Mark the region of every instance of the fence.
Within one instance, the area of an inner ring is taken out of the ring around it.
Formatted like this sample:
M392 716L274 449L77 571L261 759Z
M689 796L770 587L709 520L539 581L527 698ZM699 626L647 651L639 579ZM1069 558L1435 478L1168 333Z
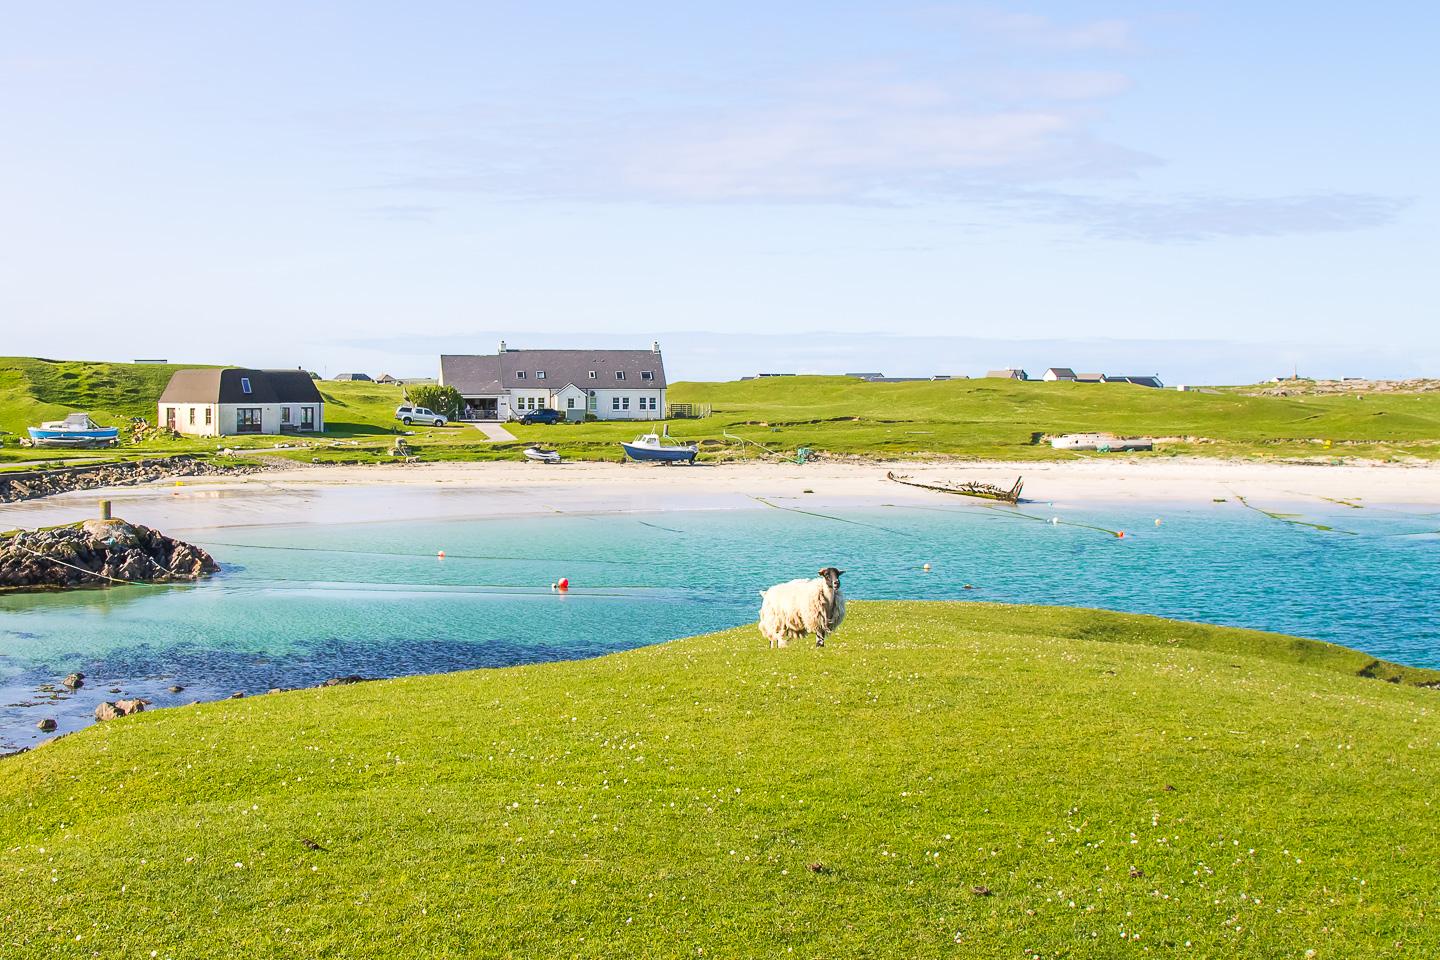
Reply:
M666 412L666 419L697 419L711 416L712 408L710 404L682 403L667 403Z

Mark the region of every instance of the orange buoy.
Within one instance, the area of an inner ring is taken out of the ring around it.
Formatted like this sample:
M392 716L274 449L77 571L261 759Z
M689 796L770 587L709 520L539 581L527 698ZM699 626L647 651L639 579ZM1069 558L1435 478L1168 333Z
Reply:
M564 578L562 577L556 585L557 589L561 591L566 591L569 587L569 582L568 578Z
M438 550L437 553L437 558L444 559L446 555L444 550Z
M1123 531L1116 531L1116 538L1125 538L1125 532Z

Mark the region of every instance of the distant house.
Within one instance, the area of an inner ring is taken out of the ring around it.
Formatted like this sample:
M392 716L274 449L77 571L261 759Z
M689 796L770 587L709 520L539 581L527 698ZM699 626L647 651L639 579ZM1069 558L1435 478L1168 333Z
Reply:
M335 375L332 379L336 381L356 381L373 382L373 378L364 373L343 373Z
M1015 368L1006 368L1008 369L993 370L987 371L986 378L995 378L1025 381L1030 379L1026 370Z
M1102 381L1108 383L1127 383L1156 389L1163 388L1163 382L1156 376L1117 376L1105 375Z
M239 368L181 369L173 375L159 400L157 422L180 433L198 436L219 436L241 434L277 434L287 432L324 432L324 401L313 380L304 370L259 370Z
M1060 381L1075 381L1077 377L1076 373L1070 368L1048 368L1042 376L1042 380L1051 382Z
M375 382L383 384L391 384L398 383L398 380L387 373L381 373L375 380Z
M1105 376L1100 373L1077 373L1075 377L1076 382L1089 383L1099 383L1104 382Z
M880 372L856 372L852 373L846 373L845 376L864 380L879 380L884 379L884 374Z
M467 420L506 420L537 409L557 409L573 420L590 415L603 420L659 420L665 415L666 379L659 343L655 342L649 350L535 350L509 349L503 340L494 355L442 355L438 384L455 388L466 402L460 418Z

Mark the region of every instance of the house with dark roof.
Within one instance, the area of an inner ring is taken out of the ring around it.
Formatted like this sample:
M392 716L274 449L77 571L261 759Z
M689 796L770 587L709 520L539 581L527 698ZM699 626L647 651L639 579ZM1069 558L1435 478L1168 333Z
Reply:
M1018 368L1004 368L1006 369L988 370L985 377L989 378L1010 379L1014 380L1025 381L1030 379L1028 374L1025 370Z
M1108 383L1127 383L1157 389L1163 388L1163 384L1158 376L1128 376L1104 375L1103 382Z
M239 368L180 369L172 377L159 399L157 423L180 433L201 436L220 436L240 434L277 434L293 432L320 433L325 429L324 400L310 375L304 370L262 370Z
M584 419L588 414L603 420L657 420L664 417L667 383L658 341L648 350L512 349L502 340L495 355L441 355L439 385L454 387L466 402L460 418L466 420L507 420L537 409L554 408L570 419Z

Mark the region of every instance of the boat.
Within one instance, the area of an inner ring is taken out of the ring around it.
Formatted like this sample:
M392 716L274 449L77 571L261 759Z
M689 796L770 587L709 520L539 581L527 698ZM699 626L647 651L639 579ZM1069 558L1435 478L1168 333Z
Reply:
M642 434L630 443L621 442L620 445L629 459L640 462L684 462L693 464L698 452L697 444L665 443L669 439L667 430L664 436L654 433Z
M1122 438L1109 434L1093 433L1059 435L1051 439L1051 448L1059 450L1094 450L1100 452L1125 451L1146 451L1153 450L1153 441L1149 438Z
M1014 505L1019 504L1024 479L1018 476L1012 487L1008 489L990 484L975 482L951 483L947 482L931 483L922 483L908 476L895 474L887 471L887 479L901 484L942 493L974 497L1002 502Z
M537 446L531 446L523 449L523 455L530 460L543 463L561 463L561 457L557 451L547 449Z
M62 421L44 422L40 427L29 427L28 432L32 442L38 446L110 446L117 442L119 427L100 427L87 413L72 413Z

